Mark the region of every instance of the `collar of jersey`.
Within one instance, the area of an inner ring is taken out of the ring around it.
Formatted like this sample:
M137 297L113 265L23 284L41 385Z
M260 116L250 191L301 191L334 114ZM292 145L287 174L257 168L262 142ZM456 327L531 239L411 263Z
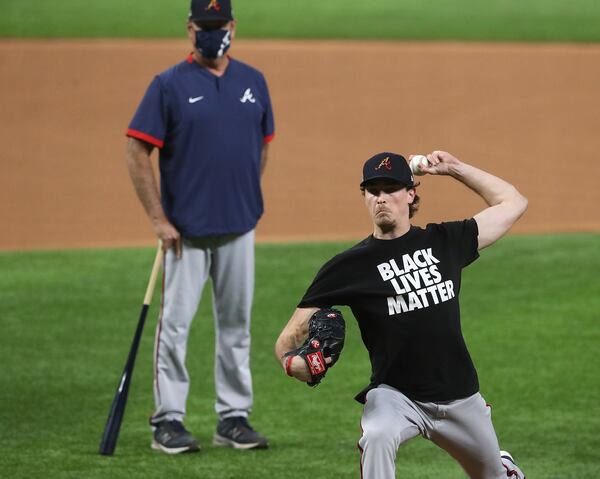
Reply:
M369 238L371 242L383 245L386 244L391 245L404 240L408 239L413 236L413 235L418 229L418 227L411 225L410 229L404 234L396 238L390 239L381 239L375 238L372 233Z
M196 62L195 61L193 57L193 52L190 52L186 58L186 62L189 64L196 64L202 68L204 68ZM230 61L235 60L229 54L226 54L227 57Z
M209 78L220 80L224 78L229 76L231 68L234 68L235 60L229 55L227 55L230 61L223 75L218 76L211 72L206 68L195 61L193 57L193 53L191 53L187 56L186 61L192 68L196 68L195 71L199 72Z

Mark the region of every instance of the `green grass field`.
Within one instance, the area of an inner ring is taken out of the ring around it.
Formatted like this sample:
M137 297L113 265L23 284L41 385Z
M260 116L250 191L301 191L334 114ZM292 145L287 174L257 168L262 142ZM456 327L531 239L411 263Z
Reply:
M414 39L421 40L557 41L566 42L596 42L600 40L600 3L596 0L496 0L492 3L473 0L438 0L426 2L419 0L368 0L349 2L345 0L234 0L235 15L239 22L240 37L274 38ZM3 0L0 21L0 37L182 37L184 33L183 25L189 6L189 0L166 1L150 0L142 3L136 0L43 0Z
M192 329L188 366L193 380L186 423L205 446L200 454L171 457L151 451L147 419L152 411L152 351L158 294L150 309L116 456L109 458L96 454L102 429L131 342L154 253L152 249L88 250L0 254L0 362L0 476L10 478L134 478L196 477L216 479L241 478L359 478L357 444L361 406L351 398L368 382L369 364L354 321L347 309L348 339L342 358L320 387L313 390L284 376L272 354L274 341L320 264L349 244L258 245L252 359L256 400L252 423L271 439L271 450L242 452L214 448L209 444L216 422L213 406L213 329L207 293ZM597 479L600 475L600 420L596 414L600 381L597 366L600 362L600 233L547 236L517 236L504 239L464 272L462 303L464 333L479 372L483 395L494 405L493 414L501 446L513 452L531 479ZM234 0L240 38L305 38L600 42L600 3L596 0L497 0L488 3L475 0L388 0L348 2L344 0ZM43 0L1 0L0 38L182 37L189 0ZM399 451L398 476L420 479L463 479L459 466L426 440L415 439Z
M209 443L217 421L213 409L213 331L208 299L204 302L193 326L188 363L193 382L186 422L205 447L200 454L171 457L151 451L147 419L152 410L151 385L151 356L158 295L150 312L139 355L117 453L113 458L97 456L97 447L108 410L130 344L154 254L153 249L89 250L0 254L1 321L0 360L4 370L0 376L0 469L4 478L140 478L159 477L256 478L286 477L359 478L357 444L361 406L351 398L368 380L369 366L354 320L346 309L349 328L347 345L341 359L322 385L313 390L284 376L272 354L275 339L320 264L348 244L318 244L261 245L257 246L257 287L253 320L253 365L256 399L253 424L271 439L271 450L243 452L213 448ZM596 413L600 378L597 369L600 358L600 288L598 283L600 234L576 234L551 236L515 236L502 240L465 271L462 296L464 332L480 374L482 393L491 404L501 445L514 453L531 479L591 479L600 477L600 421ZM449 479L464 477L460 469L441 451L419 437L401 449L398 462L399 477Z

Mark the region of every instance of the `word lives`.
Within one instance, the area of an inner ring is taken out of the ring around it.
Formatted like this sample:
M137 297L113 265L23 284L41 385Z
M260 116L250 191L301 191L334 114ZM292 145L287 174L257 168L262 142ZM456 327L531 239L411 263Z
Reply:
M403 254L400 265L393 259L376 266L384 282L389 282L394 288L396 295L387 298L388 311L390 316L428 307L432 305L447 301L455 297L454 285L451 280L444 281L438 269L439 260L432 255L432 248L416 250L413 254Z

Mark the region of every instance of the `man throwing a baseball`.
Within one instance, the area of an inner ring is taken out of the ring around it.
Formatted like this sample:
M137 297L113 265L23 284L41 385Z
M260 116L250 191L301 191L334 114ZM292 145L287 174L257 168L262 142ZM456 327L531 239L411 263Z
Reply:
M323 317L338 321L338 311L329 309L335 305L349 305L358 322L364 344L368 350L372 367L371 383L355 397L365 405L361 422L362 434L358 444L361 455L361 477L368 479L394 479L396 453L403 443L419 435L432 441L455 458L471 479L525 478L509 453L501 452L492 422L490 408L480 394L477 374L461 333L459 302L462 269L478 258L478 251L489 246L502 237L526 210L527 200L510 183L461 161L447 152L433 151L418 167L418 173L453 177L478 194L489 206L469 219L431 224L422 229L409 223L419 206L414 177L404 157L388 152L375 155L364 164L360 187L373 224L373 234L353 247L331 259L320 269L276 343L276 354L287 374L310 384L317 384L338 357L344 340L331 341L319 333Z

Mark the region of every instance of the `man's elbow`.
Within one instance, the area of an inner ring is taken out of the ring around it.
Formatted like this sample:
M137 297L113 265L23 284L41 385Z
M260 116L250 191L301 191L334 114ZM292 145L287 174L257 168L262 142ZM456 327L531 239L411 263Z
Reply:
M278 338L275 344L274 349L275 356L279 359L281 359L282 355L286 352L285 349L285 345L284 347L285 340L282 333Z
M528 207L528 199L517 190L515 190L515 206L517 214L517 218L519 218L524 214Z

